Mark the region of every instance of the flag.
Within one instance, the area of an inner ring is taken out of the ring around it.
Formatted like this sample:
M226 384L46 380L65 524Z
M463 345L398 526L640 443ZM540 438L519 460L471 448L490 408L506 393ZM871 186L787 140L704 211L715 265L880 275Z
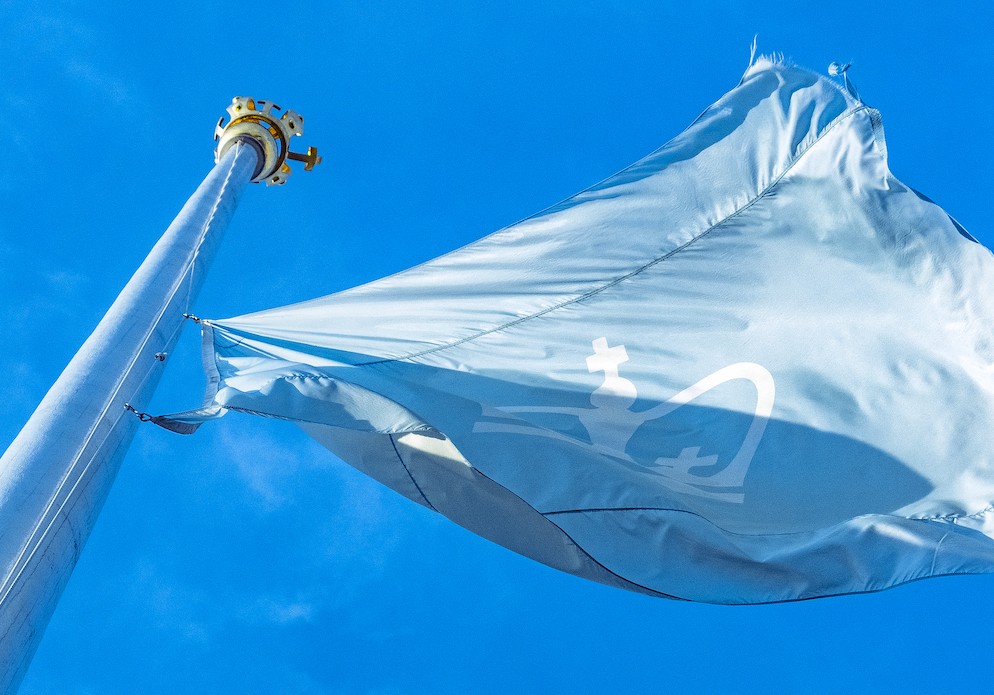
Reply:
M188 431L229 410L293 421L341 458L394 490L499 544L559 569L610 585L670 598L721 603L764 603L872 591L931 576L994 572L994 292L994 258L939 206L891 175L880 117L847 84L764 57L752 63L739 83L675 138L640 161L579 194L481 240L405 272L330 296L202 325L210 390L204 408L155 420L176 430Z

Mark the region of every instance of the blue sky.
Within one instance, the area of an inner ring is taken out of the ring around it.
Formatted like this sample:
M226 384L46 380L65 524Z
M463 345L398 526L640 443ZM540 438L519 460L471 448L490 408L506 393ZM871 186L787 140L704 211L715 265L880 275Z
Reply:
M261 3L36 3L0 1L0 149L7 157L0 179L0 373L7 375L0 405L0 443L9 442L212 163L212 127L233 94L270 98L305 115L308 133L299 143L318 145L326 161L315 173L295 172L287 187L248 189L195 309L200 316L225 317L323 295L403 269L486 234L600 180L668 140L737 81L746 66L751 39L814 70L844 59L865 101L882 110L893 173L943 206L986 245L993 245L988 120L994 106L994 7L986 3L529 3L330 3L317 10ZM484 541L354 472L288 424L231 415L187 438L148 426L139 434L25 680L22 693L211 692L380 693L796 690L885 692L978 689L994 676L987 630L994 607L994 576L923 581L879 594L750 608L682 604L630 594L559 573ZM150 409L164 413L200 403L198 337L189 331Z

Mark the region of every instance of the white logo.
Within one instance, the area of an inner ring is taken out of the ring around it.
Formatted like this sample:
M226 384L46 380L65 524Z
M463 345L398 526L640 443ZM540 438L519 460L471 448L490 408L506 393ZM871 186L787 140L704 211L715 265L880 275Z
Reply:
M771 373L758 363L742 362L727 366L707 376L661 403L644 411L631 411L638 397L636 385L620 375L620 366L630 359L624 345L609 347L605 337L592 341L594 352L586 360L588 372L604 372L604 381L590 396L591 408L523 406L502 406L495 409L485 408L484 416L505 419L519 413L567 414L577 417L587 432L593 450L633 463L638 463L626 453L628 443L645 423L659 419L726 382L742 378L752 383L758 393L752 421L738 451L727 465L710 475L697 475L690 471L695 468L716 466L720 461L718 455L700 456L701 446L684 447L676 457L659 457L647 467L673 488L686 493L732 502L743 502L742 486L771 414L775 396L775 385ZM519 418L517 423L477 422L473 432L512 433L558 439L577 444L577 440L550 429L536 427Z

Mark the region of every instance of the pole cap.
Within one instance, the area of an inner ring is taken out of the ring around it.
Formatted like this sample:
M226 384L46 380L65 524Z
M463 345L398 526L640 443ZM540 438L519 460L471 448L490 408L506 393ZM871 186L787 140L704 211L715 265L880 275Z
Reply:
M230 119L225 126L225 116L220 118L215 129L215 161L220 161L225 152L238 140L247 140L256 146L260 153L260 163L252 180L253 184L265 181L267 185L283 185L291 173L287 159L305 162L304 170L310 171L322 161L315 147L308 147L306 155L289 151L290 137L303 135L304 118L292 110L283 110L273 102L237 96L227 108Z

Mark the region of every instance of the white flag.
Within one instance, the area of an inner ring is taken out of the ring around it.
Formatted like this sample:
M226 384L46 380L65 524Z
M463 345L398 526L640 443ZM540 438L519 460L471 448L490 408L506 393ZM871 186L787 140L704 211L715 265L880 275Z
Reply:
M802 69L760 58L734 88L671 142L613 177L518 224L399 275L313 301L205 324L213 388L207 408L158 421L181 430L228 409L294 421L348 462L403 494L492 540L564 571L624 588L681 599L725 603L771 602L876 590L931 576L994 571L994 302L994 258L938 206L895 179L889 171L879 114L842 85Z

